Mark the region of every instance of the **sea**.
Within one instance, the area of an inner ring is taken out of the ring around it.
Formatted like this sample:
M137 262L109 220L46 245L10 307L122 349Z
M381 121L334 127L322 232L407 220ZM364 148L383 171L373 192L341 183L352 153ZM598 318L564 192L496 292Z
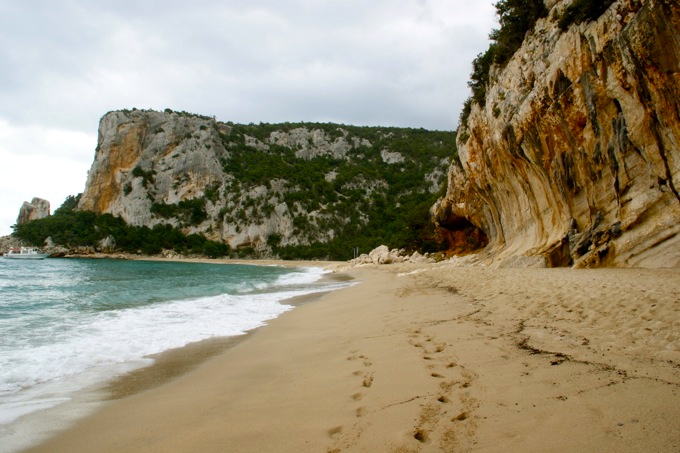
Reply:
M294 297L338 289L349 284L326 278L326 271L320 268L294 268L254 265L130 260L54 258L37 261L27 261L0 259L0 452L15 451L64 423L56 418L68 418L88 411L88 404L76 405L88 389L97 388L120 375L153 364L152 355L210 338L242 335L293 308L287 301Z

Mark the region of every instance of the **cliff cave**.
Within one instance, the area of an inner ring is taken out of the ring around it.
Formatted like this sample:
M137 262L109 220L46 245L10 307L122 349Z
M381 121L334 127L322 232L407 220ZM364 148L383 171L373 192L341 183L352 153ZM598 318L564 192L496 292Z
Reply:
M436 228L437 236L447 256L462 255L476 251L485 247L489 242L487 235L483 230L477 227L465 217L459 216L452 213L448 213L447 217L436 219Z

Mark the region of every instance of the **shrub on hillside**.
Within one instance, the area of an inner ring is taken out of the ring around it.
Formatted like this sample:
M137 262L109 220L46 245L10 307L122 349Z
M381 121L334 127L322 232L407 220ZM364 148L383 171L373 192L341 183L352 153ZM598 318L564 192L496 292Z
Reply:
M489 82L489 75L492 65L505 66L522 44L528 32L532 30L539 18L547 16L548 12L543 0L500 0L495 5L496 11L499 18L500 28L492 31L489 36L492 42L487 50L476 57L472 64L473 68L468 85L472 91L471 101L467 101L460 116L460 124L465 124L469 116L472 102L481 105L485 102L487 89Z
M615 0L577 0L568 6L567 6L559 19L558 24L562 31L566 31L571 25L596 20L613 4Z

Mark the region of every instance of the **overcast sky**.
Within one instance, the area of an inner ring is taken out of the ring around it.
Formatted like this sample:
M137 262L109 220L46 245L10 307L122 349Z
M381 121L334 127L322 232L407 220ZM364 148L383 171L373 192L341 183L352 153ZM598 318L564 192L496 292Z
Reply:
M86 0L0 0L0 235L9 234L23 202L38 197L49 200L54 211L67 196L82 193L94 154L99 119L108 111L127 108L184 110L238 123L302 121L454 130L464 100L470 94L467 85L472 59L487 48L489 31L497 25L492 0L237 0L120 0L103 2Z

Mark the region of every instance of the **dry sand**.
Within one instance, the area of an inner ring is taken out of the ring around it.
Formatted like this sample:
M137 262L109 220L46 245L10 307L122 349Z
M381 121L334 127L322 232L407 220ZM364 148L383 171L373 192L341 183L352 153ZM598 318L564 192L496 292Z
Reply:
M361 284L328 294L285 314L180 377L114 401L33 451L51 452L269 452L417 452L434 451L527 452L532 451L663 452L680 451L680 269L654 270L489 269L456 267L443 263L435 265L396 265L348 270Z

